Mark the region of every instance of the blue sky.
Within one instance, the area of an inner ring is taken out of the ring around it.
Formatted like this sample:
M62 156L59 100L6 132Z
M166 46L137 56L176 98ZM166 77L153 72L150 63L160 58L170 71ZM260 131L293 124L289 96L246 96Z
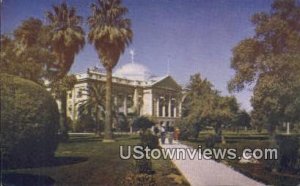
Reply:
M128 48L134 48L136 54L135 61L146 66L156 75L165 75L167 72L167 62L169 59L170 67L170 74L181 84L186 84L192 74L199 73L205 78L211 81L217 89L221 91L223 95L229 95L227 88L227 83L235 73L230 67L231 50L238 42L247 37L251 37L254 33L254 28L250 21L250 16L257 12L269 11L272 0L124 0L123 3L129 10L128 16L132 21L132 28L134 32L133 42ZM51 5L63 2L59 0L3 0L1 23L1 33L10 33L25 19L29 17L37 17L44 21L44 12L50 9ZM84 49L76 58L71 70L73 72L84 72L88 67L100 65L98 58L93 46L87 44ZM77 9L79 14L85 18L90 14L89 4L94 1L84 0L64 0L69 4L74 5ZM235 95L243 108L250 110L251 108L249 100L252 94L250 90L245 90ZM116 68L129 62L130 57L128 49L121 58ZM87 34L88 28L85 22L84 27Z

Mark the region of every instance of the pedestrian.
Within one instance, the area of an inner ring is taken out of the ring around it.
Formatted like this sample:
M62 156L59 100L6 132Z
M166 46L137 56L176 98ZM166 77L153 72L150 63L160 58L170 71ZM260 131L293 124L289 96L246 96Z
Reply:
M155 135L158 136L159 130L157 126L156 127L155 125L153 130Z
M170 126L168 132L168 138L169 144L172 144L173 142L174 131L174 127L172 126Z
M161 137L161 143L164 144L165 144L166 132L164 125L163 127L162 125L160 129Z
M179 140L180 130L177 126L174 132L174 138L175 140Z

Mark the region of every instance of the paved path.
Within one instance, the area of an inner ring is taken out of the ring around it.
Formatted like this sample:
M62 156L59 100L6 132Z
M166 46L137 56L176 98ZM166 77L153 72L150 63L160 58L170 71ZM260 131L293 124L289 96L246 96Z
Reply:
M265 185L250 178L249 178L242 174L223 164L212 160L203 159L199 160L198 157L192 160L187 154L186 160L180 159L179 160L174 157L172 160L173 162L188 181L192 186L205 186L232 185L237 186L241 185L246 186L258 186ZM172 145L168 144L160 145L164 148L192 148L185 145L176 142Z

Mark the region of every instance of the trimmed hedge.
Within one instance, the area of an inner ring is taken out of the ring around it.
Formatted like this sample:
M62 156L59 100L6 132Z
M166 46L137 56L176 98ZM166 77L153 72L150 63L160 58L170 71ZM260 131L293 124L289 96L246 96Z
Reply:
M58 141L57 133L59 125L59 116L57 104L50 94L42 87L34 82L10 75L4 74L0 74L1 96L1 131L0 136L1 148L1 156L3 159L3 163L11 167L26 165L33 165L36 163L44 162L52 158L57 147Z

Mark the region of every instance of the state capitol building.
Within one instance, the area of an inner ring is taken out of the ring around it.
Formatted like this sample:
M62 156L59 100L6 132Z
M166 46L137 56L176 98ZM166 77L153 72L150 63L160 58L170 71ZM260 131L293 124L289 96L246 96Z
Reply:
M112 86L113 93L112 98L115 110L114 111L118 113L121 113L128 117L135 115L136 116L147 116L152 119L159 125L166 124L173 125L176 120L181 117L181 103L182 95L181 97L182 90L181 86L169 75L158 77L151 74L147 67L141 64L133 62L124 65L114 71L112 81ZM73 121L77 119L79 114L78 109L81 104L77 104L88 99L88 94L83 94L83 92L87 90L91 83L98 83L101 85L105 86L106 80L106 75L104 70L94 67L95 68L89 69L84 73L75 74L77 82L71 91L68 92L67 101L67 116L71 118Z

